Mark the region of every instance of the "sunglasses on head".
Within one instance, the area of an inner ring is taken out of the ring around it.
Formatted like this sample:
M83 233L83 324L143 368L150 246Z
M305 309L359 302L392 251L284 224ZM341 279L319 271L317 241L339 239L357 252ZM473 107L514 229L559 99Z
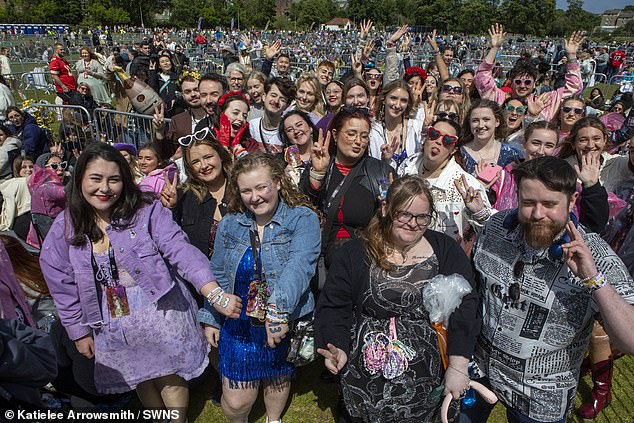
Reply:
M531 79L523 79L525 80L519 79L515 79L514 81L515 85L519 86L524 85L524 86L528 86L532 85L534 81Z
M450 146L454 144L458 141L458 136L444 134L435 129L434 127L430 126L427 130L427 135L429 140L435 140L442 137L442 143L446 146Z
M67 161L62 161L64 162L56 163L50 163L45 165L45 167L48 167L54 170L57 170L59 167L61 170L65 170L67 167Z
M441 91L445 93L462 94L463 92L463 90L461 86L443 85Z
M457 122L459 117L457 113L453 112L440 111L435 114L436 119L439 120L448 120L455 121Z
M524 114L526 110L526 106L515 106L508 104L506 107L506 111L510 113L513 113L514 111L518 114Z
M382 78L384 74L380 73L367 73L366 72L365 77L367 80L378 80Z
M573 110L575 114L580 115L584 114L585 110L584 108L575 108L567 106L563 106L561 110L565 113L569 113Z
M182 147L187 147L195 140L199 141L204 139L210 135L215 139L215 134L208 128L206 127L202 129L194 133L195 134L188 135L178 138L178 142Z

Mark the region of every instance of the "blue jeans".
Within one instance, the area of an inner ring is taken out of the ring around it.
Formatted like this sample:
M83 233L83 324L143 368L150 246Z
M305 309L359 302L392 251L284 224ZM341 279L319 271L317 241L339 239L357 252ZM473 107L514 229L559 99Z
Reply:
M462 408L458 423L486 423L495 405L496 404L488 404L476 391L476 405L471 408ZM505 405L507 418L509 423L543 423L522 414L518 411ZM487 378L476 380L491 389L489 382ZM566 423L567 415L562 419L551 423Z

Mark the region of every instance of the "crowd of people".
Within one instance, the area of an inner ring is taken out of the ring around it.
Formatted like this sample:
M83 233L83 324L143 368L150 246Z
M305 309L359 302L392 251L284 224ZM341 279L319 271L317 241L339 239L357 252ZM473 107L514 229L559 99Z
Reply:
M106 104L124 111L135 107L122 87L121 70L149 85L161 101L153 108L152 129L143 142L62 139L41 127L34 116L12 104L6 108L7 125L0 125L0 338L0 404L6 409L52 407L52 398L66 398L115 411L129 406L133 390L144 408L176 410L172 422L186 422L190 387L200 382L214 386L214 400L230 422L245 423L262 389L267 422L281 422L301 366L316 361L323 364L323 383L338 383L340 399L337 417L339 422L424 421L486 422L498 397L510 422L565 422L572 412L593 420L611 402L614 359L634 352L634 112L631 93L619 92L618 100L609 105L597 87L585 99L584 55L603 51L576 31L560 44L551 40L521 54L505 74L496 62L509 43L502 24L492 25L488 37L411 36L407 25L382 35L366 20L348 40L330 38L299 47L314 57L330 48L311 72L293 73L287 40L274 40L251 33L214 41L224 60L224 73L198 73L190 67L181 45L164 37L139 42L134 58L116 46L108 58L82 46L77 64L68 63L66 43L55 43L49 67L60 104ZM594 386L579 409L574 409L579 378L590 371ZM453 57L482 50L478 66L455 70ZM549 50L565 59L560 83L550 80ZM416 67L416 52L424 48L431 52L430 62ZM261 61L243 60L259 49Z

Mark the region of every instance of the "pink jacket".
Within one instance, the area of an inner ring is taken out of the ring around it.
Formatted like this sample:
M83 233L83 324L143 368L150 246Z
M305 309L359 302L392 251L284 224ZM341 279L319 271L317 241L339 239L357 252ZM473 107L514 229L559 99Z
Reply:
M165 185L164 172L167 171L168 176L170 179L173 178L174 173L178 173L178 170L175 164L172 163L164 168L156 169L148 174L142 181L138 184L140 189L145 192L154 192L160 199L161 191Z
M33 173L29 178L27 183L31 196L31 213L42 214L54 219L64 210L65 204L65 191L64 186L52 169L46 168L41 168L35 164ZM37 235L32 223L27 238L27 243L37 248L40 247Z
M548 98L546 107L542 110L540 117L545 120L549 121L553 119L559 108L562 100L573 96L581 92L583 88L580 66L578 63L568 64L568 71L565 78L566 84L565 86L556 90L548 92ZM494 63L490 63L483 61L480 65L474 79L476 87L480 94L481 98L495 101L501 105L506 99L506 93L498 88L492 74Z

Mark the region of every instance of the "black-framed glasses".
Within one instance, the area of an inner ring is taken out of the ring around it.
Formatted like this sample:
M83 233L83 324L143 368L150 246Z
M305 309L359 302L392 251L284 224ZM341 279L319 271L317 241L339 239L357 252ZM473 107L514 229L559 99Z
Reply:
M45 165L45 167L48 167L54 170L57 170L59 167L61 170L65 170L67 167L67 161L62 161L64 162L56 163L50 163Z
M508 104L506 106L506 110L508 113L512 113L515 112L518 114L524 114L527 109L526 106L515 106Z
M571 113L569 112L574 111L575 114L580 115L584 114L585 113L585 109L583 108L575 108L568 106L563 106L562 108L562 112L568 114L566 113Z
M178 142L182 147L187 147L195 140L199 141L204 139L210 135L215 141L215 136L214 132L207 127L202 129L194 133L195 134L188 135L178 138Z
M436 119L439 120L450 120L456 122L459 120L459 116L457 113L453 112L440 111L435 114Z
M446 84L442 86L441 91L441 92L445 93L462 94L464 89L460 86L454 86Z
M413 219L415 219L416 224L421 227L426 227L431 223L433 216L429 214L419 214L415 215L409 212L405 211L397 211L395 214L395 220L402 224L407 224Z
M435 140L442 137L442 143L446 146L450 146L458 142L458 136L444 134L435 129L434 127L430 126L427 130L427 135L429 140Z
M521 260L518 260L515 264L513 268L513 275L515 280L510 286L508 292L510 299L514 302L519 301L521 294L521 285L520 281L523 280L524 267L525 263Z

